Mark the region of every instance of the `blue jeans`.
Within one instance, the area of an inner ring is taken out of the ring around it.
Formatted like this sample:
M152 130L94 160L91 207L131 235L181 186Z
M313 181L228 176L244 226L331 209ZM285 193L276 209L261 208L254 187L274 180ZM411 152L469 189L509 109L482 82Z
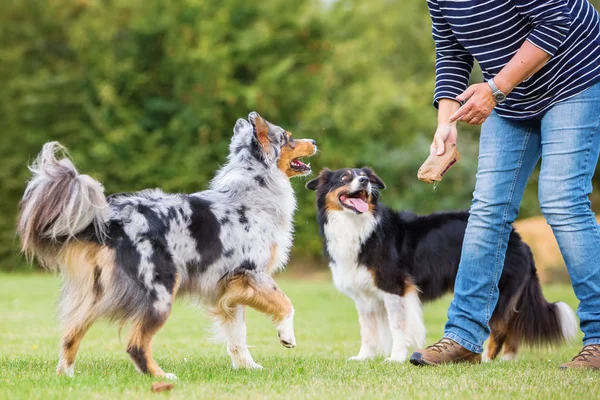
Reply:
M494 113L482 125L476 186L455 286L455 295L449 310L444 335L471 351L481 353L483 344L490 332L488 323L499 297L498 284L503 267L511 225L517 217L527 181L541 157L542 159L538 190L541 209L557 240L571 278L574 291L580 302L578 313L581 328L584 333L584 345L600 343L600 228L591 209L589 198L592 188L591 180L595 170L600 150L600 82L577 96L555 105L539 118L525 121L514 121L502 118Z

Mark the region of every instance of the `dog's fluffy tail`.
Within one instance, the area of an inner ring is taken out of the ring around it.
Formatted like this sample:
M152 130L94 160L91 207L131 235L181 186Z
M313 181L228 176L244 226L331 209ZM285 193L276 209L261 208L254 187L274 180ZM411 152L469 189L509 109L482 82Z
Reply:
M87 175L79 174L73 163L69 158L65 148L57 142L49 142L44 145L41 152L29 168L33 175L27 186L23 197L19 205L17 232L21 240L21 249L29 259L36 258L44 267L54 267L54 258L64 245L84 230L92 228L97 238L104 238L108 213L108 207L102 184Z
M509 321L509 329L511 333L527 344L535 346L551 344L559 344L571 341L576 337L578 329L578 323L574 312L570 306L563 302L550 303L544 298L538 278L534 272L525 283L520 296L516 304L515 311Z

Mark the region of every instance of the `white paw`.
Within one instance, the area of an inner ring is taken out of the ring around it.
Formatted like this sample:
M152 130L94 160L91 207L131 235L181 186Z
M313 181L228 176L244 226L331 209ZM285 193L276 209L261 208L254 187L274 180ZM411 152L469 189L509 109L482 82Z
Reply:
M68 367L64 367L63 365L59 365L59 366L57 369L57 374L60 375L64 375L70 378L73 378L74 376L74 364Z
M283 337L285 336L280 336L280 342L284 347L288 348L292 348L296 347L296 342L295 338L292 333L292 336L290 337L291 336Z
M365 361L373 359L376 356L366 356L358 355L356 356L351 357L346 361Z
M166 373L164 376L165 379L170 380L178 380L177 376L175 374L171 373Z
M502 357L502 361L506 361L508 362L515 361L517 358L517 354L512 352L508 353L505 352Z
M406 350L402 350L394 352L393 352L390 357L385 360L386 362L403 363L407 360L408 356L408 351Z
M260 370L264 369L261 365L257 363L252 360L243 362L236 363L232 366L236 369L253 369Z
M484 363L488 363L492 361L488 354L487 350L486 350L482 353L481 357L481 361Z
M284 347L288 348L292 348L296 347L296 341L294 333L293 325L293 321L294 311L289 316L284 319L277 327L278 337L279 335L280 342Z
M390 357L385 359L385 362L392 363L403 363L406 361L407 357L408 356L392 356Z

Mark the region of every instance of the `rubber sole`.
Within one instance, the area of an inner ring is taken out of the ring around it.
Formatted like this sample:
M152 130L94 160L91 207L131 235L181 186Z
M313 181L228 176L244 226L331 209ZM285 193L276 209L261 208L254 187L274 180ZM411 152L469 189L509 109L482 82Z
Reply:
M416 352L411 355L410 360L409 360L411 364L418 366L433 366L436 364L432 364L423 359L422 354Z

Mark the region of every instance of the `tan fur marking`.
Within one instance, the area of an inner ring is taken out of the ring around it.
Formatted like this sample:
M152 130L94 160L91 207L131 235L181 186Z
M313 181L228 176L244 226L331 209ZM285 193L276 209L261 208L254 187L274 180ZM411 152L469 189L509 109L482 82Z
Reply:
M60 255L60 262L70 277L84 276L90 274L93 278L93 268L98 267L103 270L110 270L114 269L114 261L115 257L114 250L102 245L86 242L70 242L63 250Z
M134 348L140 349L147 369L150 374L154 376L164 376L165 372L160 367L153 359L152 354L152 337L162 328L168 317L168 313L162 318L152 322L155 323L150 325L144 321L134 323L130 336L128 346L128 350ZM176 275L171 298L171 305L172 305L179 289L181 281L180 275ZM132 355L133 362L137 364L137 362Z
M227 318L231 318L233 308L237 305L242 305L251 307L269 316L274 323L279 323L292 312L293 308L292 304L288 297L283 293L272 279L258 282L249 275L237 275L229 280L214 310L213 314Z
M150 327L151 329L143 323L135 323L132 330L128 346L128 349L135 348L140 349L144 358L145 365L151 375L156 376L165 376L164 372L153 359L152 354L152 338L163 325L166 318L162 322Z
M372 202L372 194L370 193L369 192L367 198L368 208L369 212L374 212L375 210L375 206Z
M487 352L487 356L489 360L494 360L497 356L501 350L502 347L502 343L499 343L494 336L495 335L490 335L487 346L486 350Z
M60 361L57 371L60 375L67 368L73 365L82 340L91 325L89 323L84 325L71 329L64 334L62 339Z
M277 162L278 168L290 178L303 173L290 168L292 160L299 158L312 156L315 151L315 147L310 141L297 140L299 141L292 142L295 144L287 144L281 148L281 152L279 160Z
M181 280L181 276L178 274L176 274L175 277L175 282L172 291L172 299L171 304L172 304L180 288Z
M419 293L420 291L418 287L409 279L410 280L405 281L404 297L405 296L414 293Z
M508 326L504 323L494 319L490 321L490 326L491 332L488 340L488 344L486 350L487 356L489 360L493 360L497 357L506 341L508 333Z
M102 299L104 292L110 288L111 272L114 268L114 251L108 247L93 243L85 242L70 242L65 246L57 257L68 278L65 282L64 291L59 308L61 319L66 328L61 345L61 355L57 372L62 373L74 363L81 342L88 329L98 316L98 304Z
M274 244L271 247L271 255L269 261L267 265L267 269L266 270L268 274L272 274L276 265L275 264L277 252L277 246L278 245Z
M343 208L339 201L339 197L341 193L348 190L346 186L344 186L328 193L327 192L326 198L325 207L327 211L336 211L343 210Z
M70 242L62 251L59 256L59 260L67 278L64 285L63 294L59 307L60 319L68 330L77 329L92 322L98 317L97 313L98 303L102 301L105 293L110 292L112 284L111 280L113 275L115 255L112 249L98 244L86 242ZM100 285L101 291L96 290L96 284ZM96 282L98 275L100 279Z
M254 121L256 130L257 138L262 147L265 152L269 154L271 151L269 137L268 138L269 130L268 125L264 119L258 115L257 115Z
M517 338L514 335L508 334L504 345L504 354L510 353L517 354L519 350L519 342Z

